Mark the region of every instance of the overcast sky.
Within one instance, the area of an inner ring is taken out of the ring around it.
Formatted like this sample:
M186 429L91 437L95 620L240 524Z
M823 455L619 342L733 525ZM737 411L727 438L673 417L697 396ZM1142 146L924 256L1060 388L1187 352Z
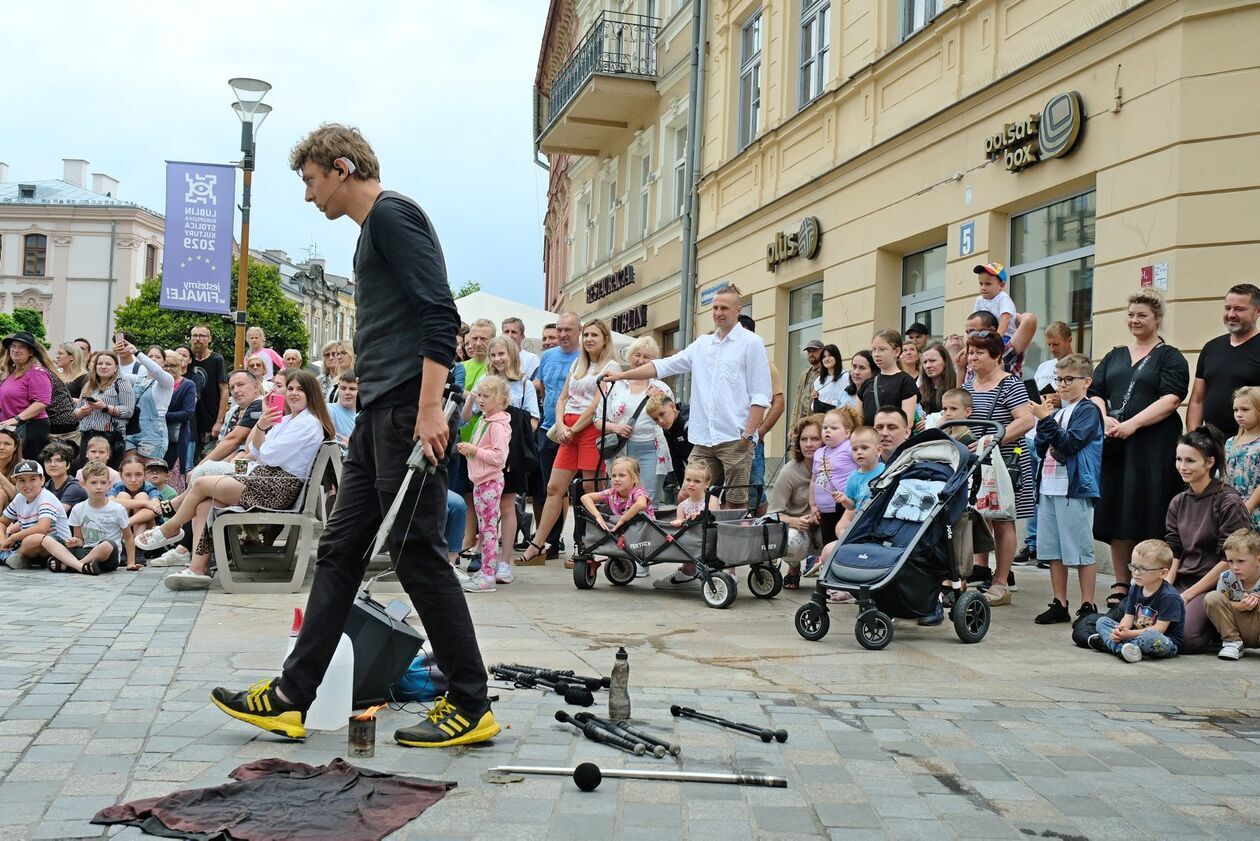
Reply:
M313 240L333 273L349 275L357 228L348 218L331 223L303 200L300 179L287 168L287 153L303 133L325 120L358 125L381 158L383 186L409 194L425 207L439 231L453 288L475 278L486 290L533 305L542 306L541 223L545 211L546 173L532 162L532 86L548 0L377 0L362 4L316 0L224 0L214 3L48 0L37 15L45 24L7 41L3 63L10 75L0 98L5 127L0 133L0 160L10 165L10 181L61 178L63 157L88 159L91 172L103 172L120 179L119 197L163 212L165 160L238 161L240 129L227 79L251 75L274 85L264 101L275 109L259 131L250 246L282 249L300 261Z

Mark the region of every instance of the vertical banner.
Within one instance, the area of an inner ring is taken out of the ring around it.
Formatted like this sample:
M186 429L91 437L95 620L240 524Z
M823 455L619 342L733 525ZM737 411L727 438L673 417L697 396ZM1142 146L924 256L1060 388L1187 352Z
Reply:
M235 168L231 166L168 161L165 230L162 280L159 307L167 309L226 314L230 312L231 268L234 228Z

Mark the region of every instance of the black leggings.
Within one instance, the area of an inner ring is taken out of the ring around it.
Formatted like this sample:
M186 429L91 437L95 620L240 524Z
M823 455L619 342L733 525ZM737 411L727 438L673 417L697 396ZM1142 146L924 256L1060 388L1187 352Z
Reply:
M38 460L41 452L47 443L50 432L50 422L48 418L40 418L22 422L22 458Z
M822 534L822 542L824 546L828 543L837 539L836 529L844 513L844 509L838 508L833 512L819 512L820 520L820 527Z

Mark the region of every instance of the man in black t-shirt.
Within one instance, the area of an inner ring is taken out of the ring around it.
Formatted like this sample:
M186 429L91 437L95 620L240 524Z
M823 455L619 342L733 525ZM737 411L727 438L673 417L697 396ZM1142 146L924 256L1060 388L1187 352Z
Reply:
M195 325L190 332L192 359L192 368L200 371L200 378L205 384L197 398L195 417L197 440L201 446L213 446L214 439L218 437L228 402L228 369L222 356L210 350L211 332L207 325Z
M1194 381L1187 412L1187 427L1192 430L1204 423L1214 424L1227 438L1237 433L1237 425L1233 417L1233 393L1239 387L1260 385L1260 340L1255 340L1258 334L1257 321L1260 316L1260 288L1252 284L1239 284L1230 288L1225 297L1223 320L1228 333L1209 341L1203 348L1197 362Z
M263 413L263 403L260 384L252 373L244 370L232 371L229 380L229 387L232 397L232 405L225 416L218 436L202 463L214 461L220 462L232 459L236 452L244 448L247 437Z
M381 189L377 156L357 129L326 123L298 143L289 160L305 185L305 198L331 220L349 216L361 227L354 259L357 314L354 342L360 406L332 515L320 540L304 624L280 676L237 692L216 687L211 700L231 717L292 739L305 738L305 718L341 638L371 554L370 547L388 509L398 496L416 441L436 470L415 475L401 501L387 541L398 579L415 606L429 638L437 666L447 677L448 691L418 723L395 731L396 742L413 747L446 747L484 742L501 732L488 701L487 678L466 598L449 562L444 532L447 498L445 455L450 434L442 403L460 324L438 239L428 215L409 197Z

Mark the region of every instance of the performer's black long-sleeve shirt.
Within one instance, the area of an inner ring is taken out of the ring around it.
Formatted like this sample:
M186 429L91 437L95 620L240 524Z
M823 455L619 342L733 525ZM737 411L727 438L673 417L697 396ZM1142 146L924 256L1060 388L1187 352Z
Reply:
M460 320L448 282L442 249L430 219L414 201L396 192L382 191L363 223L354 258L356 290L355 372L359 381L359 402L362 409L374 404L391 405L417 401L422 358L430 359L447 367L452 364Z

